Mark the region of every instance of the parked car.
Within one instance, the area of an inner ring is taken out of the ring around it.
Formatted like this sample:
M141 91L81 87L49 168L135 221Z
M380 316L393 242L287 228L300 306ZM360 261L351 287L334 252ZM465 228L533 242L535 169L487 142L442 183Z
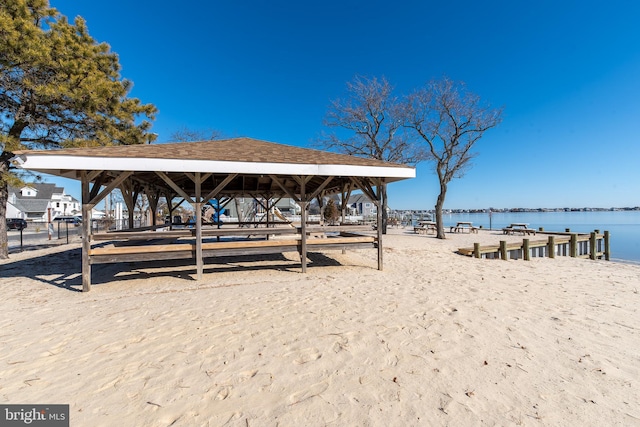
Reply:
M22 230L26 228L27 228L27 223L24 219L16 218L7 218L6 221L6 225L8 230Z

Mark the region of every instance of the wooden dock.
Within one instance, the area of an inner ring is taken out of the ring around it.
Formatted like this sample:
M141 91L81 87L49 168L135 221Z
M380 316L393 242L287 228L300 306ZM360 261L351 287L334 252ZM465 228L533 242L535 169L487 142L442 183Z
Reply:
M558 256L566 256L596 260L601 259L610 260L610 236L608 230L601 234L597 230L588 234L571 233L570 231L560 232L547 232L542 230L537 233L549 235L547 239L532 240L525 238L520 242L514 242L500 241L498 245L481 246L476 242L473 248L460 248L457 252L463 255L486 259L516 260L520 259L529 260L533 257L545 257L554 258Z

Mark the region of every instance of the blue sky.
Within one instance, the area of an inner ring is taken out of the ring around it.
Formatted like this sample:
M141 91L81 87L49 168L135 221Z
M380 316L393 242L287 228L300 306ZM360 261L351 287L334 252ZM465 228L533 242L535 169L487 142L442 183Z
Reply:
M496 107L504 107L503 122L479 140L474 166L463 178L451 181L444 208L640 206L640 2L619 0L604 2L564 1L449 1L278 1L176 1L120 0L101 1L51 0L51 5L70 18L84 16L91 35L98 41L107 42L119 56L123 76L135 83L131 95L160 109L153 127L159 142L168 142L172 133L184 127L197 130L216 129L228 137L245 136L291 145L310 146L324 129L322 122L331 100L346 96L346 83L356 76L386 77L401 95L444 75L467 84L468 88ZM389 186L390 207L400 209L433 209L438 192L438 181L429 163L419 164L416 178ZM79 198L79 186L73 181L48 180L63 184L68 192Z

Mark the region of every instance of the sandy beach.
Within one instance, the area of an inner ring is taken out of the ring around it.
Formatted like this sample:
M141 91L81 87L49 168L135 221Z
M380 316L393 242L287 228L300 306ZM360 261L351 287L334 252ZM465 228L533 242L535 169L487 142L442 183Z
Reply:
M120 264L94 266L92 291L81 294L79 243L14 254L0 263L0 403L70 404L71 426L456 426L493 425L558 426L640 425L640 266L567 258L499 261L474 259L456 254L456 248L497 242L506 236L481 229L479 234L449 234L446 241L401 229L391 229L384 242L384 271L376 271L376 250L311 253L308 272L302 275L295 253L257 258L242 257L207 260L203 282L195 281L195 267L184 263Z

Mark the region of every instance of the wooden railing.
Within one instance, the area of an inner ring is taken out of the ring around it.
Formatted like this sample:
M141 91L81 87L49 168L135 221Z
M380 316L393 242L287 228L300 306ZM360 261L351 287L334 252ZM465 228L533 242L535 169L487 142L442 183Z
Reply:
M581 234L568 232L550 232L540 231L539 234L548 234L548 239L532 241L526 237L520 242L514 242L500 241L499 245L492 245L482 246L476 242L473 248L461 248L457 251L461 254L478 258L507 260L512 259L521 259L528 260L532 257L545 257L554 258L558 256L566 256L593 259L601 259L610 260L610 236L608 230L601 234L597 230L588 234Z

